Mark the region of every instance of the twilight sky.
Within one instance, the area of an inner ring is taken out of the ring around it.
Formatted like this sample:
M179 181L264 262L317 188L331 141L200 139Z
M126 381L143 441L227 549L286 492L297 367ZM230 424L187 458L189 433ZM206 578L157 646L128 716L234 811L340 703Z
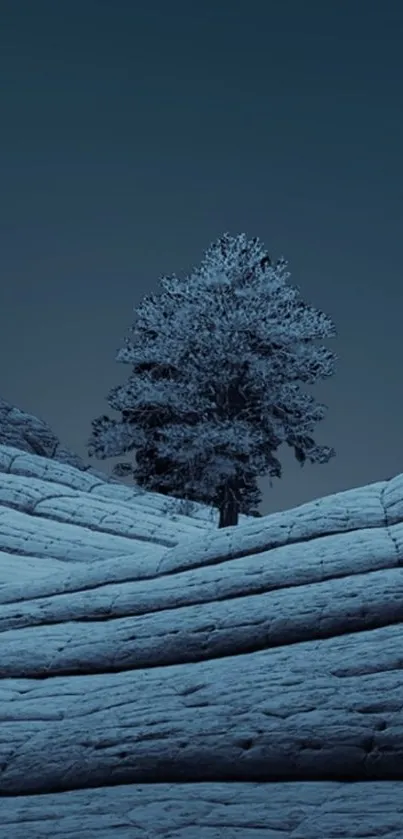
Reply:
M0 40L1 103L0 160L2 282L0 292L0 396L48 421L63 442L85 458L92 418L109 411L105 398L111 387L126 380L129 369L114 360L142 296L158 289L160 274L187 272L199 263L208 244L226 231L260 237L274 258L284 254L304 300L333 316L339 339L328 343L340 356L336 374L313 392L329 406L327 418L317 429L316 441L335 446L337 455L328 465L299 467L287 448L281 456L285 475L270 488L264 479L262 513L283 509L326 494L389 477L403 471L402 321L403 297L403 5L401 0L340 0L337 4L320 0L204 0L198 4L182 0L3 0ZM112 462L94 460L93 466L110 471Z

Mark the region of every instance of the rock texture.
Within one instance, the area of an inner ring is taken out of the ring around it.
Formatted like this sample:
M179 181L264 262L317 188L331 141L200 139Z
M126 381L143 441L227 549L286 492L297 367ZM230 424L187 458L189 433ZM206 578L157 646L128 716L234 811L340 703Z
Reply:
M180 514L180 502L103 479L73 466L3 445L0 452L0 837L16 839L116 839L347 839L376 837L402 839L403 831L403 476L315 501L295 509L220 530L199 505L193 515Z
M105 474L96 470L89 466L77 455L61 444L57 436L45 421L25 411L18 408L0 397L0 445L14 447L32 454L36 454L74 467L83 471L88 471L93 474L98 475L106 481L117 482Z

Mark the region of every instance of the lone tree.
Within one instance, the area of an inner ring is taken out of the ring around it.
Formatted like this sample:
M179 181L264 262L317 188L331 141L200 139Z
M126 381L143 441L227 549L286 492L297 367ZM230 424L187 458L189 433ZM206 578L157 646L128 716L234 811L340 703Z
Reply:
M301 301L298 289L288 284L289 273L284 259L274 265L259 239L248 240L244 234L233 237L227 233L208 248L200 267L183 279L173 276L161 278L162 292L145 297L136 311L137 319L116 360L133 366L127 384L113 388L106 401L122 415L119 420L103 416L93 421L88 453L102 459L136 451L136 463L119 463L113 473L133 476L137 483L147 489L216 506L219 510L219 528L237 524L239 513L254 514L262 496L256 483L259 476L281 477L281 465L275 454L283 442L292 447L298 462L326 463L334 454L334 449L316 444L312 436L314 425L324 417L326 408L301 388L333 374L336 354L314 342L337 334L329 316Z

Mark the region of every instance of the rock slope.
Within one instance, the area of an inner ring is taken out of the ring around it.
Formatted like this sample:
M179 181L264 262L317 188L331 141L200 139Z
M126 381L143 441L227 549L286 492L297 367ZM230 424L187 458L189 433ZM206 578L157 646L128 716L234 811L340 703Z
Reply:
M45 421L15 406L3 399L0 399L0 444L18 448L25 451L59 461L74 466L79 469L86 470L87 468L81 458L62 445L56 435Z
M324 498L291 510L219 530L200 505L191 516L180 512L180 502L106 480L72 466L4 445L0 450L0 835L14 839L113 839L350 839L377 836L403 838L403 476Z

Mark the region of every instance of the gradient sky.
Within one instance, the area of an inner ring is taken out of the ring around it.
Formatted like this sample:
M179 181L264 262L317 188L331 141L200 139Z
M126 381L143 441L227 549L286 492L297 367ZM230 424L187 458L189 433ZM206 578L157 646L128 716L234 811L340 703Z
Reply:
M304 300L332 315L339 337L328 344L340 355L336 374L314 391L329 407L327 418L317 430L316 441L335 446L337 455L328 465L299 467L287 448L282 459L285 474L270 487L264 479L263 513L285 508L326 494L386 478L403 471L402 417L403 67L403 2L296 0L204 0L198 4L178 0L3 0L1 15L1 205L0 396L48 421L63 442L86 459L92 418L109 411L105 398L111 387L126 380L129 369L114 360L133 318L133 309L145 294L157 290L160 274L187 272L199 263L208 244L226 231L260 237L274 258L284 254ZM95 467L110 471L110 461L92 461Z

